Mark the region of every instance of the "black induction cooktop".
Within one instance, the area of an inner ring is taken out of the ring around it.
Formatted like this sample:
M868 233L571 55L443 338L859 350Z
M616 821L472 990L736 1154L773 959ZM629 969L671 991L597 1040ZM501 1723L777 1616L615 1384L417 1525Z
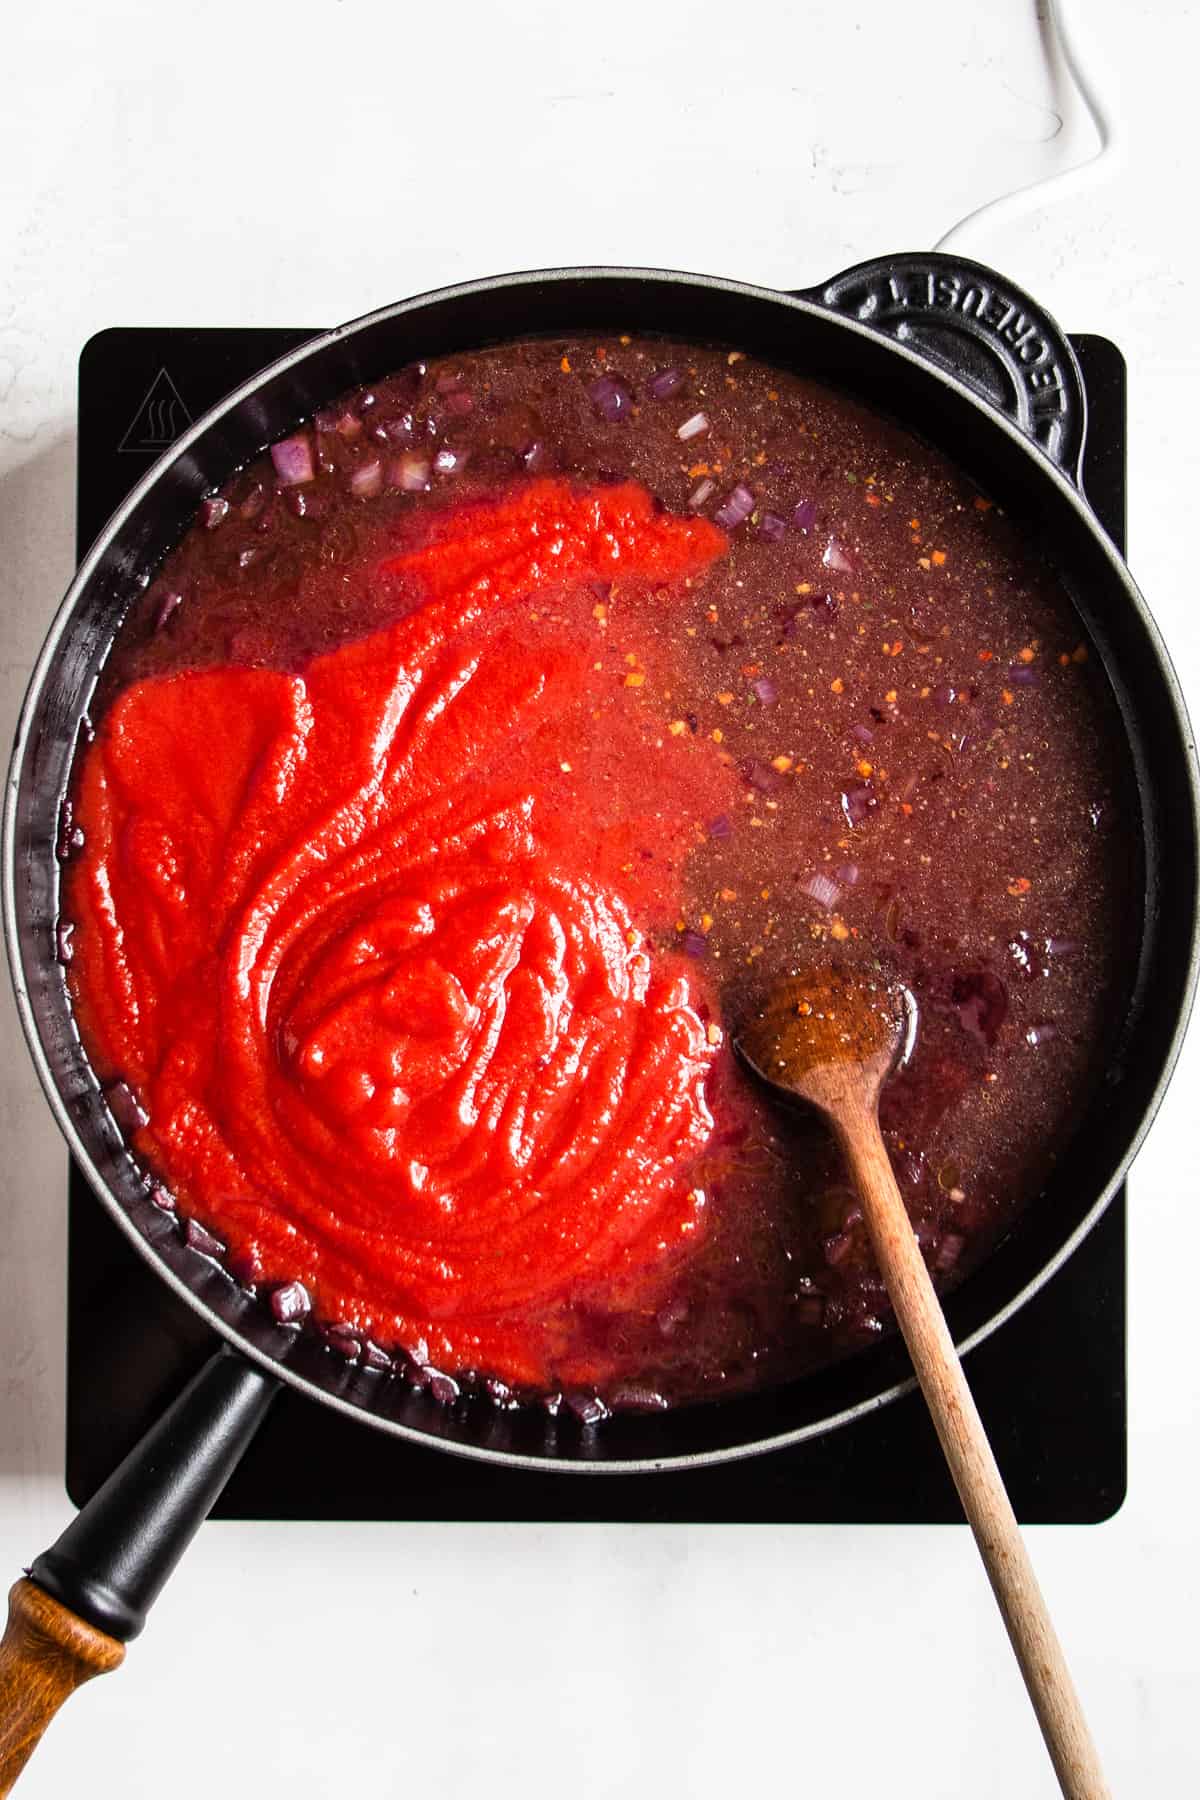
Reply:
M960 1521L960 1509L919 1396L908 1396L820 1439L732 1465L650 1476L540 1474L496 1467L404 1444L285 1389L213 1514L245 1518L918 1523ZM1091 1523L1111 1517L1123 1501L1126 1476L1125 1191L1040 1295L967 1358L968 1374L1019 1517L1026 1522ZM78 1169L70 1168L66 1481L71 1499L83 1503L212 1349L212 1335L153 1274L96 1203ZM107 329L86 344L80 360L77 539L81 556L135 480L190 422L250 374L313 333L302 329ZM1125 364L1113 343L1089 335L1073 337L1087 386L1090 422L1085 474L1088 497L1115 542L1125 548Z

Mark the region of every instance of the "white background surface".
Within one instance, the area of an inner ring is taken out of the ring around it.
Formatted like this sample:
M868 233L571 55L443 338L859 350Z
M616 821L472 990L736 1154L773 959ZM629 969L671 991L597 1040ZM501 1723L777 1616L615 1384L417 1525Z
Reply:
M10 6L0 121L0 716L7 739L30 663L71 568L75 357L87 336L108 324L321 324L459 277L561 262L643 261L795 286L887 249L928 247L962 213L1006 188L1077 161L1095 146L1084 112L1060 80L1030 0L883 0L570 6L537 0L409 8L388 0L295 0L287 7L215 0L198 9L122 0L104 7ZM29 1800L73 1791L182 1800L222 1794L510 1796L875 1794L938 1800L1037 1800L1056 1791L967 1534L953 1529L221 1525L204 1530L121 1672L72 1700L23 1778ZM1200 646L1195 571L1197 352L1193 134L1200 17L1193 5L1074 0L1075 31L1113 96L1125 133L1126 159L1087 192L961 242L1032 290L1068 326L1112 335L1130 362L1130 553L1193 701L1200 706ZM1192 1615L1200 1574L1195 1268L1200 1249L1200 1177L1188 1138L1200 1069L1198 1032L1135 1174L1130 1215L1130 1498L1108 1525L1028 1534L1117 1794L1143 1799L1197 1792L1200 1647ZM15 1573L66 1521L62 1476L65 1222L64 1154L27 1064L7 991L0 1006L0 1565Z

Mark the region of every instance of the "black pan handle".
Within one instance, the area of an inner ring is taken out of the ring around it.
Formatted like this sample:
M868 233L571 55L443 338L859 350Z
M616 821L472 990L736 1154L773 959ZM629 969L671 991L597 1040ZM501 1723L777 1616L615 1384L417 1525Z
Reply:
M986 266L961 258L930 252L886 256L854 266L817 288L799 291L796 296L852 318L889 337L958 378L1021 429L1081 492L1087 407L1082 375L1072 345L1050 315L1019 287Z
M54 1544L37 1558L28 1572L33 1583L88 1624L123 1644L143 1630L148 1610L232 1474L279 1389L279 1381L225 1345L216 1352L89 1501Z

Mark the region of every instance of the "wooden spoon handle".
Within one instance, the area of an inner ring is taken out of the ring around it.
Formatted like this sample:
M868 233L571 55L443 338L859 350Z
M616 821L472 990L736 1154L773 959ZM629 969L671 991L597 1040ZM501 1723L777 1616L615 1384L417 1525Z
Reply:
M114 1670L124 1658L124 1645L90 1625L28 1580L20 1579L10 1590L8 1620L0 1648L0 1797L7 1796L58 1708L79 1685L96 1675Z
M1110 1794L1088 1726L998 1468L900 1194L874 1111L853 1103L841 1105L833 1121L857 1186L876 1256L949 1467L1000 1608L1062 1790L1069 1800L1110 1800Z

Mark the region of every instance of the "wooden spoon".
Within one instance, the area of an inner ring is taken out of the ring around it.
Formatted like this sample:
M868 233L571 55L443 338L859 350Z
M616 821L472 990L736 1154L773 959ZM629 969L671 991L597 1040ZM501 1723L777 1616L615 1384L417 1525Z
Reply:
M877 971L848 965L821 967L776 981L763 1002L734 1034L735 1049L756 1075L782 1095L808 1102L825 1116L841 1147L860 1201L878 1263L954 1481L998 1602L1063 1793L1071 1800L1110 1800L1110 1791L1002 1480L894 1177L877 1118L882 1084L915 1038L916 1006L908 991Z

